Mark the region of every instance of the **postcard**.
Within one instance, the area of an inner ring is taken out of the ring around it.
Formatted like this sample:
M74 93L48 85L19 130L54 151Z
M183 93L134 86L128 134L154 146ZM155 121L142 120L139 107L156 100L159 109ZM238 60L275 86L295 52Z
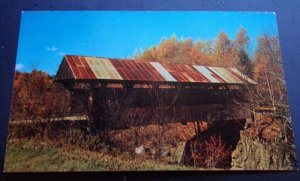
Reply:
M4 169L5 172L99 171L117 171L216 170L220 171L245 170L296 170L296 155L284 74L282 59L276 17L274 12L178 11L24 11L22 14L15 74Z

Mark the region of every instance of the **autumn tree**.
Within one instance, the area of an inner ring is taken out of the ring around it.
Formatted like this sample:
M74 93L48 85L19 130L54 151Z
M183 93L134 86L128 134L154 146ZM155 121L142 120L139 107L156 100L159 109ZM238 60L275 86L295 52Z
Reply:
M249 42L249 37L247 35L247 30L246 30L242 27L240 27L239 31L236 36L235 45L236 46L238 50L243 50L241 49L245 50L248 46Z
M261 94L261 103L272 105L275 111L277 105L276 100L280 101L283 103L287 103L285 84L283 72L283 68L280 49L278 37L273 35L264 34L264 35L258 38L258 45L255 53L254 62L254 76L255 80L259 83L258 85L258 89Z
M258 97L257 101L260 106L264 106L266 105L272 108L271 116L275 119L280 121L282 125L282 138L287 142L292 139L290 118L286 86L284 78L283 65L281 54L280 46L278 36L270 33L266 33L258 38L258 45L255 53L254 60L254 70L253 75L258 84L257 87L257 91Z
M152 47L148 49L147 49L141 54L135 54L134 57L135 60L139 60L149 62L153 62L158 61L157 58L156 51L156 47Z
M16 72L14 82L12 104L11 111L12 119L19 120L29 119L32 120L43 120L51 117L55 115L58 116L62 115L64 113L68 113L69 109L68 101L69 99L69 95L67 91L60 85L54 83L53 77L51 77L46 73L38 70L34 70L30 73L24 73Z
M142 53L136 53L133 58L137 60L146 61L154 61L166 63L174 63L195 64L199 63L205 58L203 54L202 50L204 46L200 41L193 42L190 38L186 39L178 40L176 36L174 35L168 39L164 38L158 46L154 46L148 49L147 49Z
M212 64L214 57L213 58L214 50L212 41L208 40L206 41L196 40L193 45L192 51L191 54L192 60L192 64L203 65L208 65L206 66L212 65Z
M215 40L208 40L204 41L200 40L194 40L194 41L190 38L182 39L178 39L174 34L169 38L165 38L161 41L159 45L151 47L142 51L136 51L133 57L135 60L148 61L154 61L168 63L174 63L191 64L211 66L236 67L240 69L244 73L251 76L252 68L252 63L249 57L247 48L249 43L249 39L247 35L247 32L242 26L236 36L236 40L231 40L229 36L224 31L220 32Z
M157 47L156 51L156 57L158 61L162 62L169 63L173 61L177 61L174 59L177 59L176 55L179 55L179 52L178 54L175 52L179 51L179 44L177 39L176 36L172 36L169 40L167 39L163 39L159 46Z
M235 55L233 43L230 39L228 35L224 32L223 31L219 33L217 38L214 43L214 48L215 52L214 54L215 58L214 62L215 66L231 66L235 64L236 64L236 58L234 57Z

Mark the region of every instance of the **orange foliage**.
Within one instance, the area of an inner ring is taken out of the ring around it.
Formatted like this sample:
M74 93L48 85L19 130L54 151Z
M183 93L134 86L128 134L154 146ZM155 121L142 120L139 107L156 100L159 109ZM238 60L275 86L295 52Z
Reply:
M220 32L216 40L212 41L212 40L205 41L197 40L194 41L190 38L178 40L175 35L172 36L168 39L163 39L158 46L154 46L148 49L141 53L134 55L134 59L138 60L147 61L153 61L169 63L195 64L202 65L212 66L235 67L241 67L242 71L244 66L250 66L248 65L240 64L240 60L239 53L241 50L246 51L249 42L249 38L246 36L247 31L241 27L240 30L237 34L236 40L231 40L228 35L224 32ZM249 60L248 64L252 64Z
M53 79L47 73L35 70L30 73L24 73L16 72L13 88L13 95L11 111L11 116L12 120L25 119L36 119L48 117L55 113L56 114L66 112L68 111L68 93L61 85L53 84Z

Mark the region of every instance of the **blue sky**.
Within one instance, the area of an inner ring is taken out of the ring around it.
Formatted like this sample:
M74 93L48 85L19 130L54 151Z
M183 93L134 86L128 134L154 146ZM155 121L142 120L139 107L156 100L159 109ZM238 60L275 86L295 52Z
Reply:
M34 67L40 70L48 72L51 75L55 75L64 54L95 56L117 58L128 58L132 57L136 49L144 49L159 44L161 40L175 34L178 39L185 38L192 38L192 40L211 40L215 39L220 31L225 31L229 35L231 39L235 39L236 34L242 25L247 31L250 41L249 52L251 56L255 50L257 36L267 31L271 31L278 35L277 28L276 17L274 13L258 12L203 12L199 11L189 12L168 11L170 12L136 11L131 12L125 11L58 11L31 12L22 12L16 70L29 72Z

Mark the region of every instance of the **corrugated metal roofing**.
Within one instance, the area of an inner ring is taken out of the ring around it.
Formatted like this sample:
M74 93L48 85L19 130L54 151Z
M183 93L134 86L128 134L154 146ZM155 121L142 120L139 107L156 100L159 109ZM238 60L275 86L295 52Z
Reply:
M106 58L102 58L79 56L66 55L63 60L56 76L56 81L69 79L82 80L88 80L92 79L99 80L118 80L152 82L172 82L195 83L217 83L240 84L256 84L255 82L243 74L235 68L209 67L196 65L174 64L161 63L157 62L144 62L129 60L125 60Z
M239 71L238 69L234 68L230 68L229 70L234 74L235 74L241 78L247 81L252 84L256 84L256 82L251 79Z
M212 72L213 70L213 72L224 80L226 81L224 82L231 83L244 83L244 81L240 79L233 74L228 70L226 68L218 67L208 67Z
M217 74L215 74L207 68L203 66L193 65L193 67L206 77L210 82L215 83L223 83L226 82L215 75Z
M177 80L163 67L160 63L156 62L150 62L151 65L163 76L165 80L170 81L174 81L176 82Z
M201 83L209 82L209 81L206 77L189 65L181 64L168 64L164 63L162 64L166 69L177 81L178 82L203 82Z
M88 65L89 66L96 77L98 79L111 79L122 80L122 78L121 76L109 59L101 58L98 59L94 57L88 57L84 58Z

